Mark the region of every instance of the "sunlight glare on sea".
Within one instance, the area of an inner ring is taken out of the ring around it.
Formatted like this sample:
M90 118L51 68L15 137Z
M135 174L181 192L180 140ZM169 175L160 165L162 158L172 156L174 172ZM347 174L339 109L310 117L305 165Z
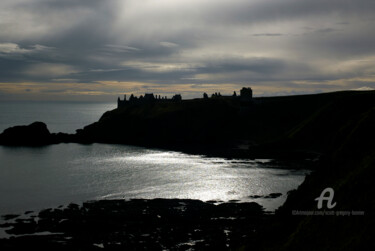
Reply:
M0 214L40 209L47 207L54 207L72 202L78 203L88 200L104 199L159 198L176 198L225 201L233 200L258 202L269 210L273 210L285 200L288 191L297 187L303 180L307 171L296 171L284 169L277 169L271 166L268 160L230 160L222 158L214 158L177 152L120 145L96 144L89 145L71 144L59 144L39 148L17 147L0 147L0 158L2 162L0 169ZM283 193L281 197L274 199L254 199L250 197L256 195L265 196L271 193Z

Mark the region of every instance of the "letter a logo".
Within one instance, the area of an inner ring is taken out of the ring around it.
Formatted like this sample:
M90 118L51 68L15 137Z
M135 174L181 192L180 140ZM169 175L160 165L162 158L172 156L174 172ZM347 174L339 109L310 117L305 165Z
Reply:
M320 196L314 200L318 201L318 206L317 204L318 209L321 209L323 206L323 201L326 200L327 202L327 208L330 209L331 209L336 206L336 202L332 204L332 202L334 195L334 190L331 188L327 188L323 190ZM326 196L327 192L330 195Z

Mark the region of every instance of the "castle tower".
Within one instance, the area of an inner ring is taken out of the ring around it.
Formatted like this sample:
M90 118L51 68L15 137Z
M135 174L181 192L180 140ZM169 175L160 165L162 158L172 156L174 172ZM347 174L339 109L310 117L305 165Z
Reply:
M250 88L243 87L240 92L241 99L252 99L253 93L251 88L249 87Z

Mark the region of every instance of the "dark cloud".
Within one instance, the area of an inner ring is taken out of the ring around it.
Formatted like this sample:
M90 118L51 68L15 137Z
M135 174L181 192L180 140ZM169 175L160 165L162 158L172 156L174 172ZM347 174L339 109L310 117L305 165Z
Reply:
M267 37L273 37L278 36L282 36L285 34L277 33L260 33L256 34L253 34L253 36L260 37L264 37L262 36Z
M308 0L304 1L290 0L274 0L264 1L232 0L182 1L162 0L158 1L114 0L103 1L99 0L23 0L17 1L3 0L0 5L0 82L41 82L54 84L63 82L92 83L99 81L128 81L165 84L236 83L244 82L263 83L272 83L287 88L298 88L293 85L288 85L286 81L328 81L358 77L368 78L375 75L375 70L371 68L375 58L375 35L372 31L375 20L375 2L371 0L331 0Z
M338 29L328 28L322 28L324 29L319 29L315 31L318 33L330 33L334 32L339 31Z
M332 0L328 1L324 0L307 0L303 1L295 0L286 0L282 1L274 0L269 1L256 1L255 3L251 1L243 1L242 4L227 6L228 8L219 10L225 17L225 22L245 22L252 23L280 21L299 19L304 19L312 17L332 16L332 17L352 15L359 16L357 15L369 17L373 16L375 9L375 3L371 0L357 0L359 1L351 0L346 1L338 0ZM224 13L228 13L225 16Z

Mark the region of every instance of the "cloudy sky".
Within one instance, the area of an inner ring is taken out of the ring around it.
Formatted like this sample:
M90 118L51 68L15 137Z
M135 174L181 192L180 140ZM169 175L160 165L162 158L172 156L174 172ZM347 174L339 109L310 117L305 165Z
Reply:
M323 92L362 88L375 88L375 0L369 0L0 0L0 100L112 100L121 94L152 92L168 96L181 92L184 98L199 97L204 92L229 94L243 86L251 86L257 96Z

